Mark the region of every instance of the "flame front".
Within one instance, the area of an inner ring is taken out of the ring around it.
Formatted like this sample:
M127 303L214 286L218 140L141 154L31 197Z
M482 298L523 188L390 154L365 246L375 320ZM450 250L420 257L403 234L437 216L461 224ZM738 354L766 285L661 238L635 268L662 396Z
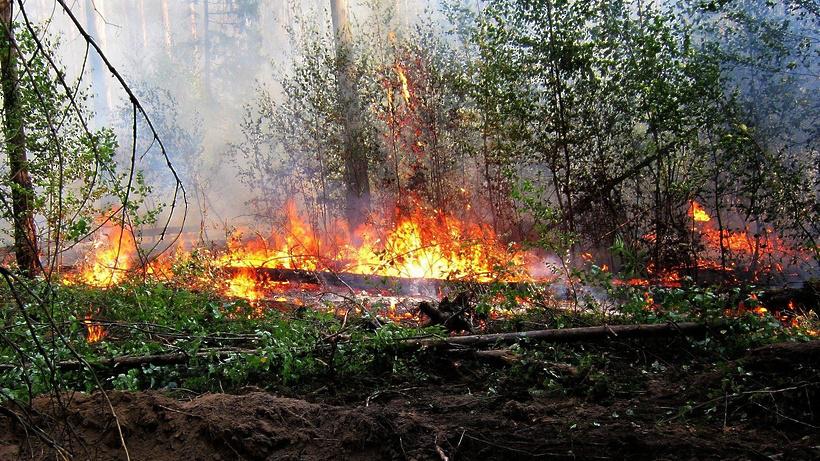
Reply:
M312 271L328 271L391 277L443 279L467 279L477 281L505 280L512 281L526 278L523 253L503 245L492 231L445 215L435 210L417 208L408 216L401 217L387 232L372 224L363 226L351 234L345 222L335 223L328 232L318 232L298 214L293 206L289 206L284 231L266 239L256 238L249 242L243 242L238 236L229 242L228 249L218 260L218 265L223 267L296 269ZM240 272L235 276L243 279L228 291L235 294L252 283L245 272Z
M284 224L267 237L257 235L247 240L239 233L230 238L225 251L215 254L208 264L217 269L228 269L229 278L222 288L225 295L255 302L265 298L272 291L280 291L288 285L260 279L255 269L289 269L392 277L482 281L521 281L530 279L525 267L525 254L515 247L504 245L489 227L457 219L435 209L415 203L410 212L396 210L393 217L379 220L373 215L369 222L352 232L344 221L338 221L322 229L306 220L292 203L286 207ZM130 270L141 268L134 240L131 234L113 225L107 225L94 245L94 249L77 273L69 277L69 282L78 282L97 287L106 287L123 282ZM169 274L171 265L170 257L162 257L144 267L147 275ZM175 256L178 260L191 254L178 247Z

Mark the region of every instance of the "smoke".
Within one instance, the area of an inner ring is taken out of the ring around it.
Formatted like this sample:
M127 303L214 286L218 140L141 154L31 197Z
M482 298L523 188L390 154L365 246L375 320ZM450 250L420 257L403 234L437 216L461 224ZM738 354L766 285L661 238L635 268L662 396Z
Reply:
M249 0L245 1L155 0L114 1L110 0L77 0L71 8L113 64L132 86L154 122L190 194L191 208L186 224L187 229L203 227L216 233L227 227L252 224L251 209L245 204L254 197L254 191L239 182L231 147L242 141L240 126L248 104L254 104L260 88L266 88L276 101L282 97L278 81L297 54L300 43L310 31L329 29L329 0ZM59 55L72 78L80 77L93 96L94 126L112 126L124 141L130 139L131 127L127 96L119 90L94 53L84 62L85 44L65 14L53 8L49 1L27 2L27 11L35 21L48 23L47 33L60 37ZM161 202L164 183L169 180L155 154L159 150L151 138L138 139L139 164L155 192L154 200ZM401 9L401 22L408 27L433 1L391 0L392 6ZM367 23L373 1L350 1L352 20L357 23ZM122 141L121 156L127 159L133 146Z

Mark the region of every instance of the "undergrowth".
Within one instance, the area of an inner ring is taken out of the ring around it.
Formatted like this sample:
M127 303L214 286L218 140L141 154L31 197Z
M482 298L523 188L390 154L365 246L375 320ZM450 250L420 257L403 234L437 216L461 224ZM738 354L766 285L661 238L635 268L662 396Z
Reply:
M139 280L106 289L69 285L29 284L30 292L21 293L25 317L11 292L3 291L2 326L0 398L26 400L55 388L91 391L95 388L94 371L105 388L126 390L175 389L194 392L238 390L247 386L298 391L332 387L340 383L373 380L420 382L428 379L428 360L423 353L402 353L396 346L406 338L447 336L441 328L403 325L380 321L376 316L339 316L321 310L295 306L288 310L262 309L245 301L227 299L210 290L195 291L164 282ZM580 309L566 309L546 301L548 293L521 288L489 290L476 302L481 313L503 312L502 318L488 321L484 331L512 331L614 324L725 320L742 300L753 305L750 291L697 288L650 288L609 285L605 287L609 305L600 305L592 298ZM606 356L572 348L521 343L510 349L524 358L502 374L497 385L502 386L506 378L528 383L535 392L571 392L594 396L611 395L630 383L613 384ZM719 330L703 338L687 340L688 346L716 359L773 342L807 340L817 325L816 317L789 329L771 315L737 312ZM123 366L104 361L117 357L138 357L165 354L185 355L185 360L169 364L145 363ZM101 341L89 342L85 338L95 329L106 334ZM510 308L526 299L530 304L528 310L514 312ZM76 366L79 357L91 367Z

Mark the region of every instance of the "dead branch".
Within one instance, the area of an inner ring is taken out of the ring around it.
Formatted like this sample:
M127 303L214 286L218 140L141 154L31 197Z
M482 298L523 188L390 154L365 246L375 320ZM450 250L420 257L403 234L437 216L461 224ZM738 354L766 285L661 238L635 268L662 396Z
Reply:
M159 366L184 364L193 358L208 358L213 357L222 359L237 353L256 353L254 350L230 348L222 348L224 349L202 351L195 354L189 354L182 352L159 354L143 356L124 356L101 360L96 362L90 362L91 367L98 369L104 368L131 369L140 367L144 365L155 365ZM62 371L70 371L79 370L87 367L84 363L74 360L59 361L54 365ZM16 368L16 365L10 364L0 364L0 371L10 370Z
M511 344L521 341L569 342L582 340L591 341L605 339L613 337L628 338L660 336L669 336L678 334L687 335L701 335L710 329L718 327L721 323L709 324L690 322L680 323L620 325L554 329L507 333L476 335L442 338L409 339L399 343L398 347L404 349L464 347L478 348L497 345Z

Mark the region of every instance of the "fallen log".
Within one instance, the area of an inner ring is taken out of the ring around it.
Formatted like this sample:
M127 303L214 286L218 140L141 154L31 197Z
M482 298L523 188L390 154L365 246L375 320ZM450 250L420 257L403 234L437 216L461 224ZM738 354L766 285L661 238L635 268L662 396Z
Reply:
M482 350L468 349L451 349L446 351L446 355L455 359L466 359L480 361L496 366L509 366L521 362L521 356L507 349Z
M213 357L221 359L226 358L232 354L243 353L254 353L257 351L244 349L220 349L218 350L203 351L195 354L187 354L183 352L179 352L139 356L123 356L95 361L89 361L88 363L93 369L116 368L114 369L126 370L140 367L144 365L176 365L188 363L193 358L209 358ZM74 371L87 368L85 363L74 360L66 360L55 363L56 367L62 371ZM5 371L17 368L17 365L11 364L0 364L0 371Z
M463 279L413 278L343 272L319 271L309 271L296 269L257 267L228 266L223 269L227 274L252 273L260 280L272 282L285 282L362 290L388 290L393 293L410 295L417 294L437 295L444 290L462 287L466 284L487 285L494 282L479 282ZM549 284L545 282L502 282L506 287L515 288L522 288L526 286Z
M507 345L522 341L569 342L584 340L599 340L617 337L624 338L649 337L680 334L685 335L697 335L705 333L710 329L717 328L725 324L721 322L710 324L691 322L678 323L623 325L607 325L591 327L566 328L507 333L460 336L444 338L405 339L398 344L399 348L413 349L426 348L451 348L455 347L470 348L478 348L499 345Z
M554 329L507 333L461 336L446 338L411 339L399 341L396 345L399 349L412 350L424 348L429 349L478 349L485 347L513 344L523 340L551 342L593 341L617 337L626 338L668 336L678 334L690 336L703 334L709 330L725 326L726 322L718 322L709 324L690 322L679 323L622 325ZM122 356L88 363L94 369L114 368L119 370L135 368L150 364L157 365L176 365L188 363L192 358L226 358L233 354L257 354L256 349L220 348L189 354L179 352L140 356ZM56 362L56 368L66 372L86 368L86 363L73 360ZM15 364L0 364L0 372L18 368ZM501 358L489 356L501 354L491 352L478 358Z
M760 298L761 304L771 311L779 312L789 310L793 311L798 310L804 313L820 306L820 282L813 281L809 281L798 287L794 287L772 288L765 291L761 294Z

